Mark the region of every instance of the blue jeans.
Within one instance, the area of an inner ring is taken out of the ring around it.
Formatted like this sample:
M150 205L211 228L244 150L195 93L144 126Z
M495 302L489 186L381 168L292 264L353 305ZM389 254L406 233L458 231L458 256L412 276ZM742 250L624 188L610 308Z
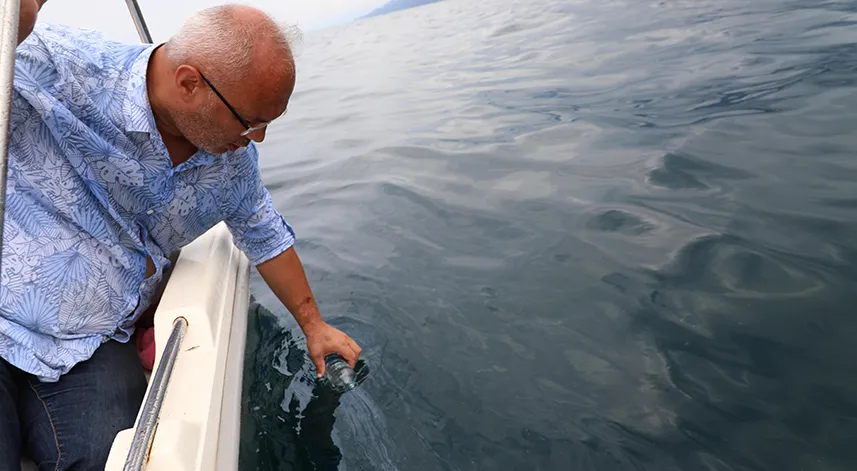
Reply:
M33 460L41 470L95 470L104 468L115 435L121 430L133 427L147 384L133 341L125 344L111 341L100 346L89 360L79 363L55 383L44 383L0 359L0 471L19 471L21 453Z

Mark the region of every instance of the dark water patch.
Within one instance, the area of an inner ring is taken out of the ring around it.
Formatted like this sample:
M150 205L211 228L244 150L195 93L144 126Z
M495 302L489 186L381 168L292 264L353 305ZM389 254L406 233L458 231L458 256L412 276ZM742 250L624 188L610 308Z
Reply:
M686 189L703 190L708 189L711 182L720 179L738 179L751 178L748 173L735 169L698 159L688 155L673 153L668 153L664 155L661 167L651 170L648 176L650 182L656 185L671 189Z
M636 215L620 210L607 210L592 217L588 223L588 226L593 229L606 232L616 232L627 235L634 236L644 234L653 230L654 226Z

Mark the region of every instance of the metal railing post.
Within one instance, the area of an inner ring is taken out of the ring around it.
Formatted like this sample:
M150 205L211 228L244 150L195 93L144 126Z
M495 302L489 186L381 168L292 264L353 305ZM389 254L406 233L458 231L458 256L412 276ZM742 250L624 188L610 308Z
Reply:
M136 0L125 0L141 40L146 43L152 44L152 38L144 19L142 12Z
M152 443L159 419L160 412L181 344L188 325L187 320L183 317L179 317L174 322L172 331L163 352L161 359L151 380L148 393L142 408L129 451L123 470L128 471L139 471L144 469L147 463Z
M9 137L12 106L15 58L18 39L18 33L20 13L20 0L3 0L0 37L0 90L3 94L0 100L0 265L2 265L2 238L5 215L5 204Z

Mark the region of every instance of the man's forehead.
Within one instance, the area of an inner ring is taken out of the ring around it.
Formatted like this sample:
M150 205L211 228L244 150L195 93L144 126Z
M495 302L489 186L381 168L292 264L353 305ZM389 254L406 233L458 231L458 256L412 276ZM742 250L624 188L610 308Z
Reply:
M257 50L251 68L245 74L241 85L243 94L248 104L248 119L260 122L270 121L282 115L285 111L295 86L295 70L292 55L282 49L278 50L263 46Z
M286 106L278 106L274 111L267 111L267 110L258 116L250 117L251 122L260 123L270 122L275 120L286 114L288 108L286 104Z
M250 113L248 119L258 122L269 122L281 116L286 112L291 95L291 88L285 89L275 86L269 88L257 88L250 101L251 101L253 108Z

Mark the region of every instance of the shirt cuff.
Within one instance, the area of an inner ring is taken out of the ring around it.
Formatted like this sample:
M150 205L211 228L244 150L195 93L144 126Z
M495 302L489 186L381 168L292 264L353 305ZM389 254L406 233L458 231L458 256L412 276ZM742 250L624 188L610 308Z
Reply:
M255 240L245 237L236 237L233 233L233 240L236 246L242 250L255 267L271 259L284 252L294 245L296 238L293 230L283 217L282 215L278 215L277 222L270 228L274 233L269 237L259 240Z

